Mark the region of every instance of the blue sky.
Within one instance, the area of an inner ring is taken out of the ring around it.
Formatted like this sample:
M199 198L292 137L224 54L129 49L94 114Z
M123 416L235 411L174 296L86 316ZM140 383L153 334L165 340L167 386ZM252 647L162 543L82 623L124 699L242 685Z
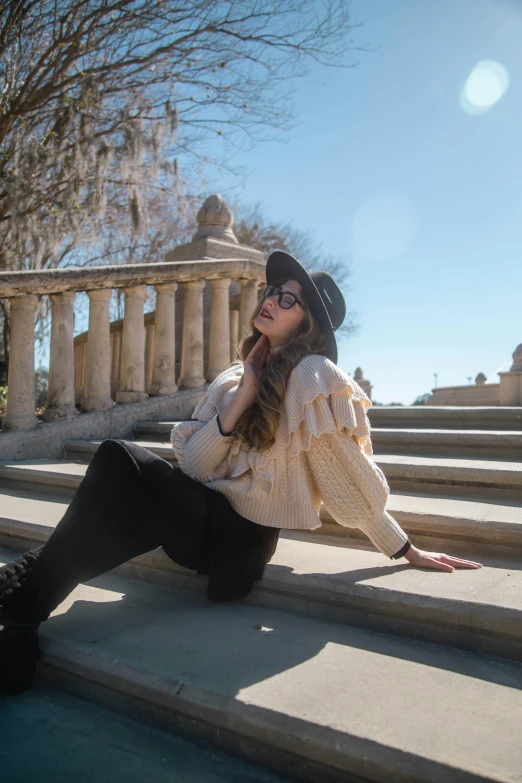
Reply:
M352 376L358 365L373 385L372 398L386 405L392 401L411 404L417 396L437 386L464 385L482 371L490 382L498 382L497 371L510 368L512 354L522 337L522 2L511 0L351 0L352 21L363 23L352 34L353 45L367 47L371 52L354 52L355 68L337 70L315 66L307 77L296 82L295 108L300 124L286 135L287 143L266 142L235 159L249 171L245 188L237 188L234 180L221 177L217 190L232 200L235 195L245 202L261 202L269 217L312 230L326 252L346 255L353 269L347 303L360 325L357 336L340 341L338 365Z

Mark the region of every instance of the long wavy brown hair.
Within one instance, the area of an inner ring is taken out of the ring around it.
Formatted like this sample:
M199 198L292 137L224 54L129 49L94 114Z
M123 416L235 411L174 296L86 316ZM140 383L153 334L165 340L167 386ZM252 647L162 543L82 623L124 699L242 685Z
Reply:
M253 404L238 420L234 429L235 436L243 442L255 447L259 451L273 444L280 418L288 380L293 369L304 356L310 354L326 355L327 342L318 322L313 315L305 298L300 296L305 312L298 334L268 360L261 376L257 398ZM237 357L233 363L244 362L262 334L253 324L263 306L264 300L261 295L248 324L252 333L241 340L238 346ZM273 281L273 285L281 285L291 278L283 277ZM244 382L242 376L239 386Z

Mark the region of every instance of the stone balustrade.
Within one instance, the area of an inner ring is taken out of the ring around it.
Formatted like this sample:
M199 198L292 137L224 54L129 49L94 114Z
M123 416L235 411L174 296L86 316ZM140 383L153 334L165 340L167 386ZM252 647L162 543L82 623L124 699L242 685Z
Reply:
M485 384L463 385L433 388L430 396L424 404L430 406L487 407L496 406L500 405L500 383L483 383Z
M219 258L187 261L167 261L159 263L11 272L0 275L0 297L11 300L11 330L7 409L3 425L4 430L30 430L39 424L35 412L35 320L38 296L51 296L52 312L48 400L44 421L64 420L79 414L74 390L82 387L81 412L104 411L116 404L122 405L141 401L150 396L172 395L182 388L199 387L212 380L229 366L266 281L264 263L257 260ZM73 308L78 291L86 291L89 298L89 317L87 339L74 353ZM182 290L184 306L181 346L181 374L175 379L176 342L175 295ZM114 288L124 291L124 317L122 330L111 330L109 307ZM207 281L211 291L210 334L206 375L203 348L203 294ZM153 321L144 314L146 286L155 286L156 308ZM240 285L239 310L230 308L230 287ZM114 401L111 379L116 376L119 382Z
M442 387L432 389L432 394L425 404L435 406L461 406L488 407L492 406L513 407L522 406L522 344L519 344L512 355L513 362L509 370L496 373L500 376L500 383L486 383L487 379L483 372L477 374L474 385Z
M11 301L11 328L7 407L3 430L33 430L39 423L35 413L35 318L39 296L50 296L52 313L48 399L43 421L68 421L81 412L104 412L116 405L138 404L151 396L152 407L162 407L161 399L176 394L178 390L199 388L215 379L236 358L239 341L248 333L249 320L266 283L265 257L261 251L238 242L233 230L233 216L224 198L217 193L208 197L197 214L197 229L191 241L170 250L161 263L104 266L11 272L0 274L0 297ZM508 372L500 372L500 384L486 384L484 375L477 376L475 387L449 387L434 389L426 405L483 405L522 406L522 344L513 353L513 365ZM75 293L87 292L89 300L88 332L73 338ZM124 320L110 323L110 302L114 288L124 291ZM156 294L156 312L144 313L146 286L153 286ZM354 377L370 398L372 387L358 367ZM125 408L118 408L116 414L125 414Z

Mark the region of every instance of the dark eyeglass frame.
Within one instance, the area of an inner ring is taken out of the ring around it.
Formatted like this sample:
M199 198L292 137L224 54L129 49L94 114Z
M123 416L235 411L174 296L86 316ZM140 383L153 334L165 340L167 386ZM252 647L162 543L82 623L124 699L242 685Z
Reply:
M291 309L297 302L304 310L304 306L295 295L291 292L282 290L280 286L272 285L268 285L265 289L263 293L263 300L270 296L274 295L276 292L278 295L278 302L279 306L283 309ZM289 307L284 307L282 304L282 299L284 295L291 296L294 300ZM269 295L268 291L272 289L274 290Z

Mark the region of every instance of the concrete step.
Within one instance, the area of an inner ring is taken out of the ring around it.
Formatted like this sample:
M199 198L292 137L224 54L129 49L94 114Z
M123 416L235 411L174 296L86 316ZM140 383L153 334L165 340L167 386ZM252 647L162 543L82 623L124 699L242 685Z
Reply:
M429 406L374 406L367 412L373 428L418 429L498 431L509 431L520 432L522 428L522 409L518 407L485 407ZM172 427L175 420L168 420L152 422L141 420L135 423L135 434L163 433L165 428Z
M522 500L522 462L473 459L463 459L429 456L377 455L375 459L376 464L383 470L391 489L410 493L421 492L457 496L472 495L478 498L492 498L504 500Z
M0 486L5 489L11 489L22 492L32 492L36 491L48 495L57 495L69 498L73 496L85 473L87 465L78 461L51 459L32 459L30 460L8 460L0 461Z
M255 783L289 783L289 779L217 749L147 724L77 696L49 680L49 665L38 670L32 687L15 698L2 699L2 725L4 730L0 742L0 764L4 783L65 783L71 781L75 783L122 783L174 783L226 783L244 781ZM21 751L30 741L30 753Z
M436 494L468 495L472 493L476 497L522 500L522 462L428 456L411 456L391 454L374 455L375 462L383 471L389 481L391 489L409 492L430 492ZM74 459L89 462L102 441L98 440L89 441L69 440L63 444L67 459ZM170 443L166 444L141 437L135 441L166 459L176 464L174 452Z
M136 437L144 437L160 441L164 441L168 443L170 440L170 433L177 421L173 420L167 421L137 421L134 426L134 430Z
M372 441L375 455L388 454L415 456L434 456L458 458L487 459L522 462L522 431L455 430L421 429L399 429L391 428L372 428Z
M287 609L304 615L364 626L522 660L522 559L519 552L483 555L479 558L470 555L463 544L443 547L446 553L483 563L481 569L460 569L451 573L411 567L406 561L391 562L370 546L302 531L283 531L275 555L251 595L254 602ZM17 498L3 491L0 497L3 510L0 522L0 542L29 549L46 541L65 512L68 503L57 499L28 497ZM121 567L124 573L158 583L205 592L207 577L176 565L160 548L135 559Z
M438 548L465 541L467 551L476 555L490 551L491 547L506 549L513 548L518 553L522 548L522 501L498 499L495 503L471 497L465 498L393 491L389 498L387 507L408 534L414 537L416 545L422 548ZM72 497L84 475L87 468L86 464L61 460L29 460L25 462L0 462L0 486L5 490L0 496L2 500L2 517L29 522L33 518L39 519L46 510L31 506L31 497L17 499L17 494L32 493L43 495L57 496L59 502ZM343 527L334 521L323 505L320 514L324 526L313 532L353 539L368 540L365 534L358 528Z
M457 498L419 493L409 493L393 490L388 500L387 508L419 547L431 549L466 543L466 551L478 556L489 551L491 547L506 549L505 555L511 547L516 556L522 549L522 501L497 499L494 503L472 497ZM30 460L22 462L0 462L0 496L2 507L1 515L4 519L19 520L28 523L33 519L42 519L46 507L30 506L33 502L37 504L39 496L56 496L58 504L73 496L87 469L87 464L62 460ZM313 533L364 541L369 540L360 529L338 525L322 504L319 512L323 525ZM25 499L17 495L28 495Z
M75 690L78 694L141 719L186 732L300 780L325 783L409 781L413 783L483 782L514 783L522 767L522 697L520 664L440 645L316 619L242 601L211 604L204 596L122 577L112 572L78 587L40 628L42 653L41 676ZM455 574L433 575L455 584ZM10 561L17 552L2 552L2 562Z
M452 544L460 546L465 542L467 551L478 554L490 552L492 547L512 548L515 556L522 552L522 501L502 501L490 502L471 497L465 498L393 491L388 498L387 509L420 548L440 548ZM368 540L361 529L339 526L322 505L321 517L323 524L315 533Z
M473 458L490 458L504 460L522 461L522 430L505 431L454 429L412 428L408 429L391 427L372 427L372 440L375 454L399 454L423 456L432 455L439 456ZM136 436L148 440L170 443L170 433L176 421L162 421L152 422L142 421L136 423L134 428Z
M103 441L101 440L66 440L64 443L64 452L67 460L73 460L82 461L88 463L91 459ZM170 441L165 443L160 440L155 440L148 438L137 438L131 439L127 439L142 445L168 461L176 463L177 461Z
M491 430L522 430L522 407L484 406L426 406L374 406L369 409L368 414L372 427L413 428Z

